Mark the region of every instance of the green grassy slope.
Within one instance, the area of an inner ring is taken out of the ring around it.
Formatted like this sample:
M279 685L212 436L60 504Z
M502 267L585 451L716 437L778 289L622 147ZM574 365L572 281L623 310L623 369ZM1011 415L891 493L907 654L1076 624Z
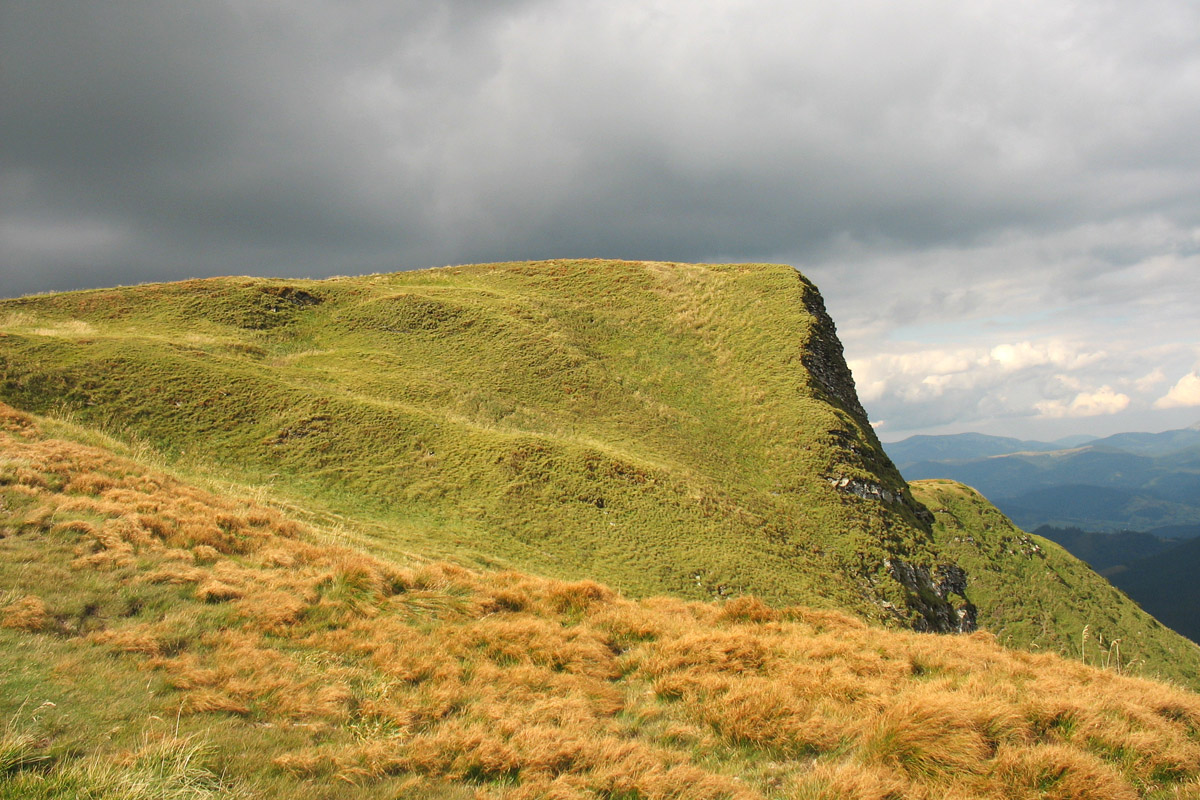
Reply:
M473 566L518 568L558 579L599 579L637 597L665 593L698 600L755 593L771 602L844 609L867 619L941 630L953 629L966 605L955 564L966 567L968 592L986 624L1016 625L1022 616L985 576L999 564L939 540L869 427L818 291L788 266L580 261L482 265L322 281L230 278L30 297L0 302L0 399L22 409L64 418L123 441L137 452L211 488L222 483L331 523L377 554L450 559ZM1171 675L1200 675L1200 659L1163 628L1138 658L1176 660ZM1054 646L1074 640L1088 620L1054 616ZM1109 603L1105 594L1083 601L1054 597L1054 603ZM1151 625L1143 614L1130 630Z
M832 328L815 289L790 268L758 265L707 266L587 261L486 265L317 282L221 279L26 298L0 303L0 398L26 410L60 414L147 442L179 467L270 487L276 495L384 526L389 545L482 564L516 566L559 577L595 577L637 594L664 592L699 598L751 592L780 602L807 602L920 623L919 606L944 614L945 602L932 595L922 598L892 579L882 562L898 558L933 566L927 537L907 505L857 497L830 484L843 479L895 490L903 486L861 413Z
M913 481L912 493L935 514L934 532L943 551L965 569L969 576L968 594L979 607L979 623L1006 645L1069 655L1097 665L1127 665L1195 687L1200 681L1200 648L1159 623L1115 587L1053 541L1021 531L974 489L949 480Z

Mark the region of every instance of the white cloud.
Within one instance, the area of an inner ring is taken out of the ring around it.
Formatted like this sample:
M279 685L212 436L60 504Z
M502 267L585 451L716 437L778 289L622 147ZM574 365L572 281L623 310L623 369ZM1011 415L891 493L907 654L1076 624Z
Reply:
M1200 406L1200 372L1193 372L1183 376L1166 394L1154 403L1155 408L1164 409Z
M1038 365L1047 363L1047 355L1044 349L1034 348L1030 342L1025 342L1015 345L1000 345L991 349L990 358L1003 368L1009 370L1018 370L1028 366Z
M1132 381L1132 385L1140 392L1146 392L1166 380L1166 376L1162 368L1156 368L1149 373Z
M993 347L990 353L990 359L1006 371L1010 372L1048 364L1067 369L1076 369L1101 360L1105 357L1104 351L1084 352L1060 342L1035 343L1026 341L1013 344L1004 344Z
M1056 374L1053 379L1065 389L1069 391L1080 392L1084 391L1084 382L1077 377L1065 374Z
M881 354L848 362L855 376L861 398L867 403L893 394L914 401L940 396L949 391L977 389L1011 381L1016 374L1027 373L1046 367L1069 371L1082 369L1102 361L1107 355L1102 351L1091 351L1063 341L1023 342L975 348L930 348L903 353ZM1061 373L1057 377L1063 385L1076 386L1075 379Z
M1146 363L1175 364L1182 356L1194 361L1192 347L1162 345L1157 348L1123 348L1126 344L1113 341L1104 349L1061 337L1042 340L1020 339L971 347L943 348L929 345L904 352L904 342L890 342L891 351L849 361L863 401L870 414L889 420L888 431L897 436L905 432L943 432L949 424L956 430L971 430L1045 438L1080 432L1153 429L1137 416L1152 413L1151 402L1155 395L1145 396L1162 378L1159 367L1146 372ZM1094 420L1073 424L1072 420Z
M971 380L966 376L988 358L986 352L975 349L933 349L896 354L880 354L866 359L850 360L849 365L855 377L860 397L865 403L891 394L898 394L912 400L940 395L957 380Z
M1114 391L1110 386L1104 385L1094 392L1079 392L1069 404L1059 400L1040 401L1034 405L1042 416L1052 418L1077 417L1087 417L1116 414L1126 409L1130 403L1130 396Z
M1016 229L1006 235L953 246L907 251L888 250L888 242L844 248L820 265L801 268L819 283L838 325L856 376L863 375L863 401L870 414L888 418L892 435L968 430L1045 439L1076 433L1106 434L1120 430L1160 430L1187 422L1153 404L1174 378L1192 370L1200 353L1193 298L1200 296L1200 259L1195 226L1163 216L1089 224L1039 235ZM1107 385L1131 398L1121 414L1087 418L1067 414L1076 395ZM1063 416L1047 417L1035 404L1056 402ZM970 362L960 369L938 369L938 360Z

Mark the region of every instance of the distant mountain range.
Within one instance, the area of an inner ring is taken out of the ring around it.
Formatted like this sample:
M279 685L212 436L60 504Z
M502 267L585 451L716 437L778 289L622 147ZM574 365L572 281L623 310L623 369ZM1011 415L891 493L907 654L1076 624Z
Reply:
M994 436L976 433L963 433L950 435L920 435L884 445L891 458L900 466L930 461L962 461L1023 452L1040 452L1057 450L1080 446L1094 440L1088 437L1076 437L1048 442Z
M884 447L907 479L950 478L971 485L985 495L1020 526L1030 530L1045 525L1105 532L1125 530L1146 531L1173 538L1200 536L1200 423L1188 428L1157 433L1124 433L1088 440L1079 437L1053 442L1030 441L971 433L940 436L915 436Z
M1200 446L1200 421L1187 428L1156 433L1121 433L1102 438L1083 435L1065 437L1050 442L1003 437L974 433L942 435L918 435L884 445L891 458L900 466L923 461L962 460L1027 452L1044 452L1065 450L1087 446L1120 450L1146 455L1161 455Z

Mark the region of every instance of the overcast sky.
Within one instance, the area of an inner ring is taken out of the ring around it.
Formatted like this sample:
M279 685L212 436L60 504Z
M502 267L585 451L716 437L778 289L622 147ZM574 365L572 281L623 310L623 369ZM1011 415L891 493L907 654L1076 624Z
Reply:
M772 261L792 264L818 283L838 324L864 402L885 441L920 432L982 432L1037 438L1181 427L1200 420L1200 8L1191 0L998 0L791 2L557 0L86 2L0 0L0 296L221 274L326 276L510 259L584 256L685 261Z

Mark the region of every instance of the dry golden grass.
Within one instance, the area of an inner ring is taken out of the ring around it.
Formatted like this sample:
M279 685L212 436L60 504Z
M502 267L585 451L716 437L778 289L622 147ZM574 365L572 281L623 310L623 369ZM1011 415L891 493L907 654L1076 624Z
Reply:
M482 797L519 798L1032 798L1196 797L1200 778L1200 697L1171 685L1117 674L1051 655L1003 649L986 633L955 637L877 629L835 612L771 607L750 596L708 605L663 598L634 602L590 581L567 583L512 572L481 574L448 564L398 565L328 545L273 510L203 492L90 447L42 438L29 418L0 406L0 451L15 465L1 491L22 502L10 526L23 535L71 541L76 556L66 569L119 593L142 586L175 587L175 601L155 613L107 617L99 629L78 633L96 648L139 664L180 692L180 715L228 714L270 725L301 725L313 735L269 754L278 769L317 780L341 779L366 787L386 775L407 778L413 790L442 781L461 783ZM44 636L62 621L54 596L24 588L0 602L3 626Z
M45 605L41 599L32 595L26 595L0 604L0 626L20 630L36 632L50 629L53 624L53 619L47 612Z

